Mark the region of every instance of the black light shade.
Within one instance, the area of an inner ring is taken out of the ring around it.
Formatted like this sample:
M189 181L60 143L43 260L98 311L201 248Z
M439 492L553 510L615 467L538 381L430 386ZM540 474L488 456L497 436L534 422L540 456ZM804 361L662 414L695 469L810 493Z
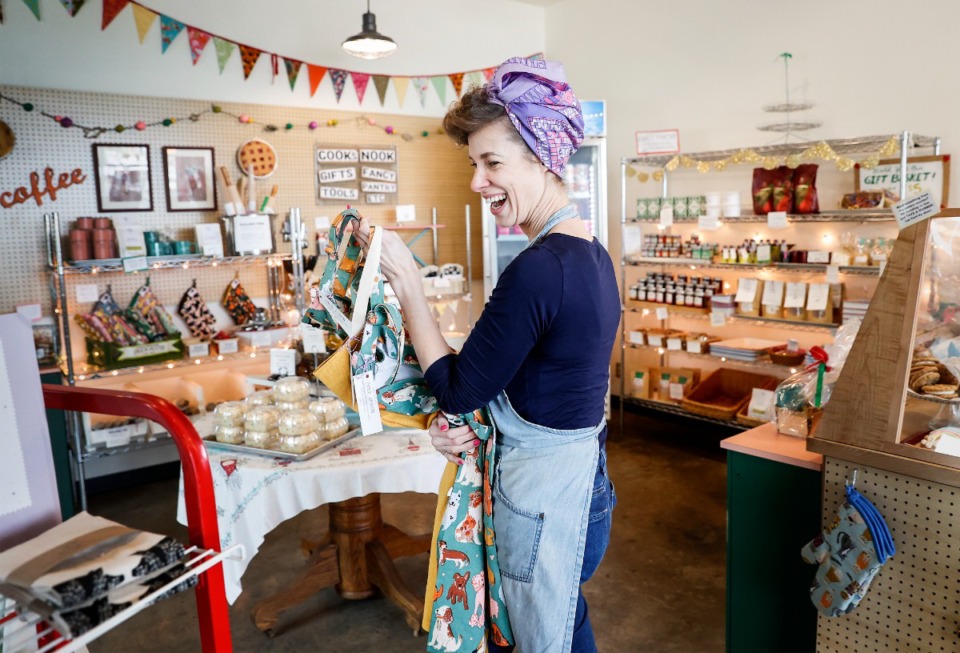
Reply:
M353 56L365 59L376 59L388 56L396 51L397 45L392 39L379 33L376 28L376 19L374 14L369 11L369 0L367 10L363 15L361 32L345 40L342 44L344 51Z

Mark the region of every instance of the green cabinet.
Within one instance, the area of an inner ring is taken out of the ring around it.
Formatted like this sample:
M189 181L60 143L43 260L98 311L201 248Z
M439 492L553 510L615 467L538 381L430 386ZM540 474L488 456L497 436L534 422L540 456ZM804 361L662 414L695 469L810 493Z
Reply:
M70 456L70 449L65 412L47 409L46 416L61 508L62 517L65 521L76 514L76 508L73 478ZM56 385L61 385L63 377L58 370L49 372L41 372L41 383Z
M728 451L728 482L726 650L730 653L765 653L814 652L816 642L817 612L809 598L809 588L815 572L815 567L803 563L800 554L801 547L820 532L821 472L733 451Z

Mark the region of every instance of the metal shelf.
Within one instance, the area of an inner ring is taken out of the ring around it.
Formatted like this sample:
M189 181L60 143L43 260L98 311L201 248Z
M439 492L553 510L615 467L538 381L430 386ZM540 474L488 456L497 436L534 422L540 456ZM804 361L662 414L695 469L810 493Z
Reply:
M818 273L826 273L828 266L824 264L788 263L748 264L710 262L700 259L636 257L623 263L629 266L644 266L655 265L677 267L742 270L765 270L779 272ZM868 276L879 276L880 266L839 266L839 271L844 274Z
M769 360L763 360L754 362L742 361L718 356L708 353L696 353L683 350L670 350L664 347L658 347L650 345L641 345L634 343L623 343L624 347L637 350L644 350L659 353L662 348L664 355L675 354L681 354L689 357L712 361L725 367L730 366L771 371L785 376L789 374L791 369L796 369L795 367L785 366L776 364Z
M209 257L194 255L147 257L148 270L200 267L215 267L219 265L239 265L262 262L292 260L292 254L275 253L277 254L217 257ZM108 273L113 272L124 272L121 258L96 260L65 262L63 272L68 275ZM54 270L53 266L48 265L49 269Z
M114 447L108 447L100 449L85 449L77 456L81 461L85 463L91 460L103 458L135 452L164 447L168 447L174 444L173 440L168 436L163 436L144 441L132 442L125 445Z
M80 369L90 370L90 366L80 363L74 363L74 372L78 381L134 375L165 369L186 368L194 368L213 363L254 358L261 352L257 350L244 350L233 353L213 355L195 358L185 357L180 359L140 366L134 366L112 370L94 369L90 371L79 372ZM67 376L69 372L62 367L60 372ZM269 347L264 347L263 355L268 355Z
M823 211L818 214L791 214L787 215L787 221L791 223L855 222L894 222L895 218L892 210L835 210L833 211ZM769 216L746 214L738 217L722 218L721 228L728 225L759 223L764 223L768 221ZM649 217L639 217L633 216L625 219L625 223L651 223L658 224L660 220L659 216ZM699 217L673 217L673 224L698 224Z
M824 331L831 332L836 330L839 325L833 324L823 324L804 321L799 321L765 317L756 317L736 315L726 317L727 322L743 321L754 323L758 326L778 328L788 325L792 330L820 332ZM653 312L658 308L665 308L671 313L671 317L686 319L710 319L710 309L703 309L687 307L673 306L665 304L631 301L631 305L624 306L623 311L636 313L645 310Z
M680 406L675 404L626 396L620 396L620 402L636 405L645 408L720 425L740 430L746 430L752 427L745 426L734 421L721 420L694 413L684 409Z

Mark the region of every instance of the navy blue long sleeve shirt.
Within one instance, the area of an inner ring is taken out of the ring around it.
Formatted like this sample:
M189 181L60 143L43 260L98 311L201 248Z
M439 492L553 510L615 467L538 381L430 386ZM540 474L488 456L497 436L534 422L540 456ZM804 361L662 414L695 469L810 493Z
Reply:
M451 354L434 362L424 375L445 413L467 413L488 404L504 389L514 409L527 421L550 428L575 429L595 426L603 419L605 399L608 386L610 358L620 318L620 299L612 260L597 240L589 241L564 234L552 234L520 253L504 270L482 314L458 355ZM602 446L606 438L606 428L600 436Z

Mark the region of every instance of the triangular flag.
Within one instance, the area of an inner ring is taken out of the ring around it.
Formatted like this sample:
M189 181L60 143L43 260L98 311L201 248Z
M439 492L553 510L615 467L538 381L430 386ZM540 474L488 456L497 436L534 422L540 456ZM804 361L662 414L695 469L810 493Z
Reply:
M310 95L313 97L319 85L327 71L326 67L307 64L310 84Z
M75 16L78 11L84 4L86 0L60 0L61 4L63 5L67 12L71 17Z
M241 44L238 44L240 50L244 73L244 80L248 79L262 51L253 47Z
M465 77L464 73L456 73L448 75L448 76L453 86L455 93L456 97L460 97L462 91L464 78Z
M473 71L466 74L464 79L465 85L468 90L474 86L482 86L485 82L485 80L482 71Z
M329 69L329 73L334 85L334 89L337 101L339 102L345 85L346 78L349 73L346 71L338 69Z
M535 53L528 58L531 60L541 60L545 57L543 53Z
M198 29L188 26L187 30L190 44L191 58L195 66L212 35Z
M291 90L293 90L295 85L302 62L295 60L285 58L284 61Z
M398 99L398 103L401 107L403 105L410 81L410 77L393 77L393 83Z
M489 81L494 75L496 71L496 67L492 67L483 70L483 74L486 80Z
M103 4L102 25L101 29L104 30L110 25L123 8L125 8L129 2L129 0L103 0Z
M160 14L162 48L162 53L165 53L169 46L184 28L185 24L167 16Z
M156 13L135 3L132 8L137 31L140 44L142 45L147 34L150 28L155 21L157 17Z
M419 95L422 107L425 107L428 88L429 88L428 79L421 77L414 77L412 80L415 89Z
M388 88L390 77L385 75L374 75L373 79L376 90L382 106L384 105L386 92Z
M370 75L368 74L353 72L351 75L352 79L358 99L358 103L362 104L366 89L369 83Z
M213 40L217 56L218 64L220 73L222 74L226 63L230 57L235 47L234 43L229 41L224 40L217 37L213 37Z
M40 18L39 5L39 0L23 0L24 4L30 9L39 22Z
M445 106L446 102L445 102L447 82L447 76L434 76L431 80L440 100L441 106Z

